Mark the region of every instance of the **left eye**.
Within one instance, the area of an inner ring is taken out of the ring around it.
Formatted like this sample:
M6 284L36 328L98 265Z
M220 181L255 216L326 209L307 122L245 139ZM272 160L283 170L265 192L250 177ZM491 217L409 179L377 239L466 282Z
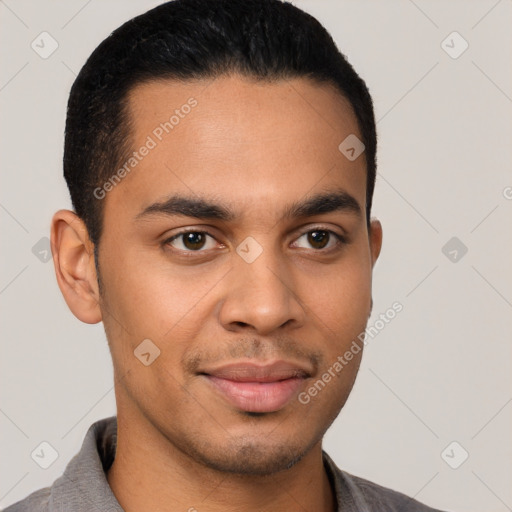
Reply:
M315 229L307 232L300 236L297 240L298 241L305 238L307 242L311 246L315 249L321 250L333 247L343 242L342 237L336 233L330 230L319 229ZM330 245L332 246L327 247L330 242L334 242Z

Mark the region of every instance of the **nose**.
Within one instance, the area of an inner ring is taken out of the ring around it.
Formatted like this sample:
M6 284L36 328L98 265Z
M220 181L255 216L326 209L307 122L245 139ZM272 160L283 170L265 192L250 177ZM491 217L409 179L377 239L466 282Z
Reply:
M249 328L261 335L267 335L278 329L283 328L295 329L303 325L305 314L297 284L294 280L292 271L285 261L269 249L264 249L257 259L249 263L236 254L233 255L234 265L224 281L225 290L219 313L219 320L225 329L235 331Z

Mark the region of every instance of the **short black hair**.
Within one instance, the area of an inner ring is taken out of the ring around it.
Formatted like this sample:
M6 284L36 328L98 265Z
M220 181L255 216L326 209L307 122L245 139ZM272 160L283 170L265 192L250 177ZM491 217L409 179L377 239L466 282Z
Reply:
M258 80L274 81L295 78L308 78L320 84L332 84L350 103L357 119L364 145L367 171L366 214L369 222L376 172L376 131L372 100L366 85L340 51L327 31L315 18L289 3L279 0L172 0L132 19L117 29L96 48L82 68L71 89L67 112L64 151L64 174L76 214L83 220L96 250L102 232L103 204L93 191L103 185L126 160L131 150L131 130L127 97L131 89L141 83L163 79L189 80L218 77L235 73Z

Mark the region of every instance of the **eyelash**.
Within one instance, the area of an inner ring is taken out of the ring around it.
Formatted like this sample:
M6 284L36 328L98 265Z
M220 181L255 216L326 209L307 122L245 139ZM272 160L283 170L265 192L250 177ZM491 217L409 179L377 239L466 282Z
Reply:
M297 240L310 233L317 231L324 232L334 236L335 240L335 246L325 249L310 249L314 252L319 253L329 253L339 249L348 242L346 237L332 230L319 226L315 226L302 233L296 240ZM169 246L171 242L177 239L181 236L189 233L204 234L214 238L216 237L207 231L194 229L190 229L181 231L169 238L163 241L162 246ZM195 251L191 250L185 250L172 248L172 250L185 255L189 257L199 253L205 253L209 251L200 249Z

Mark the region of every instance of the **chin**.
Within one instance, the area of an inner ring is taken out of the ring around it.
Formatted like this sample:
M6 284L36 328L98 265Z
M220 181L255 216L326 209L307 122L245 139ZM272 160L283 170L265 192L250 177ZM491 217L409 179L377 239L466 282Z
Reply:
M290 469L304 457L314 444L303 446L282 444L279 446L242 438L237 440L231 439L228 446L213 446L209 444L198 451L196 446L191 455L195 460L211 469L224 473L243 475L251 475L266 476Z

